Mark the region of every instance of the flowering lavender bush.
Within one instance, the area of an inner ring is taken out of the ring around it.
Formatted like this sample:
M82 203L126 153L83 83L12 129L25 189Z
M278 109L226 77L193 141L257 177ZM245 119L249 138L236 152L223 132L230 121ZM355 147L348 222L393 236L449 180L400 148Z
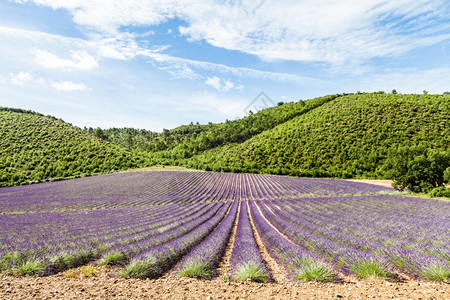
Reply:
M336 277L333 271L328 267L324 261L307 250L293 243L286 239L270 225L258 211L256 204L252 201L250 201L250 212L256 228L263 241L265 247L274 259L288 270L291 276L304 280L331 281ZM321 277L314 277L313 274L319 274Z
M236 216L236 214L239 202L235 201L232 206L229 213L216 229L204 241L189 252L182 260L178 269L178 273L183 276L198 278L208 278L213 276L227 245Z
M253 234L247 211L247 202L241 202L240 211L234 244L230 259L231 267L231 278L235 280L243 281L247 279L260 282L265 282L271 279L270 274L261 256Z
M307 179L265 175L204 172L157 171L124 173L0 189L0 272L11 274L34 275L47 275L95 261L100 264L124 265L123 277L157 277L181 260L179 271L187 268L193 277L214 276L214 271L223 255L240 204L241 209L231 259L231 278L259 276L265 279L271 277L253 237L252 223L269 254L290 273L290 278L326 281L334 279L337 273L353 274L359 277L389 277L395 273L428 280L450 280L450 203L440 200L408 197L388 194L392 189L343 180Z

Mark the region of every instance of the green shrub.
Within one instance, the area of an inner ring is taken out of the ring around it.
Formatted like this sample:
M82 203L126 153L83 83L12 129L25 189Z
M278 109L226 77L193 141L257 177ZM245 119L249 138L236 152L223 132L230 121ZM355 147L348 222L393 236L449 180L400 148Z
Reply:
M422 272L422 276L427 279L431 280L440 281L450 280L450 271L449 269L437 264L432 264L424 269Z
M450 198L450 188L440 187L439 187L431 190L428 194L431 197L446 197Z
M336 279L336 274L325 265L324 264L315 262L315 263L310 264L305 267L301 269L295 274L295 278L298 280L306 281L329 282L334 281L335 277Z
M195 278L210 278L213 274L213 273L209 265L204 262L192 261L188 263L180 270L179 275L181 276Z
M248 263L243 264L238 267L237 268L233 277L234 280L239 281L245 281L248 279L252 281L259 282L267 282L269 279L269 277L265 272L262 267L252 262L248 262Z
M360 279L375 278L383 279L391 277L393 275L389 272L387 263L382 263L371 259L367 259L358 262L350 266L351 271Z
M124 268L118 275L119 277L128 278L138 278L142 279L149 278L153 278L154 276L151 269L152 265L157 261L154 257L150 257L142 260L135 260L133 261Z
M450 153L442 151L429 150L422 146L402 147L390 151L389 157L385 165L389 176L394 182L393 186L397 189L402 190L407 189L412 192L428 192L433 189L444 185L446 182L444 174L450 165Z
M112 251L107 253L96 263L99 265L122 265L126 261L127 257L124 253L117 251Z
M41 261L37 260L33 258L30 258L22 263L22 264L13 267L13 272L14 274L23 275L41 275L43 272L45 267L45 263Z

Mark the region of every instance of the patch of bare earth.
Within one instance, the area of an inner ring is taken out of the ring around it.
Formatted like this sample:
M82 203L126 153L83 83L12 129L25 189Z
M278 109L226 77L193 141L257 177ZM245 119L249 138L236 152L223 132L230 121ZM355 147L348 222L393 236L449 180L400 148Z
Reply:
M371 184L387 187L393 188L392 187L393 180L386 180L368 179L348 179L348 181L358 182L363 183Z
M95 267L95 275L90 277L65 277L61 274L45 277L19 277L0 275L0 299L338 299L342 298L351 299L450 299L450 283L425 282L411 281L396 283L384 281L347 281L339 284L333 283L322 284L316 283L296 283L292 282L263 284L250 282L237 283L233 282L225 283L218 277L213 280L199 280L187 278L175 277L168 281L163 278L155 280L123 279L112 276L116 269Z

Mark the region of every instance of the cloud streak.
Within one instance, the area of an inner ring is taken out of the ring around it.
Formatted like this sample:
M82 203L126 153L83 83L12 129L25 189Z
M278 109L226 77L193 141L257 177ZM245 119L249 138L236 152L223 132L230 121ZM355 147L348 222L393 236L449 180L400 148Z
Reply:
M217 90L221 92L227 92L231 90L234 86L234 83L228 80L225 80L220 78L216 76L212 76L214 77L208 77L204 82Z
M231 50L235 50L254 55L264 60L282 60L308 62L323 62L333 64L342 64L350 62L361 63L372 58L399 55L408 51L450 39L448 9L450 5L446 0L419 0L412 2L408 0L387 1L383 0L374 0L368 1L350 0L332 1L283 0L214 2L205 0L182 0L150 1L132 0L125 1L95 0L90 1L80 0L65 1L57 0L26 0L57 9L66 9L73 17L73 21L82 26L112 37L127 33L122 29L127 26L135 27L156 26L174 18L182 20L187 24L179 27L180 34L192 41L204 41L216 47ZM111 52L110 56L118 57L118 53ZM105 47L104 55L108 52Z
M44 86L48 86L53 88L58 91L68 92L79 91L83 91L81 92L92 90L83 83L75 83L71 81L56 81L48 80L42 77L38 77L34 75L34 74L30 72L25 72L23 71L16 74L10 74L9 83L16 86L37 85ZM3 84L7 84L9 82L5 79Z
M35 52L35 60L40 64L46 68L53 69L57 69L65 71L74 71L72 70L86 71L98 68L98 63L95 58L90 55L84 50L78 51L71 51L71 59L66 59L60 58L53 54L45 50L37 49Z
M69 92L74 91L89 91L90 89L85 84L81 83L75 83L71 81L60 81L58 82L51 82L50 85L54 88L59 91Z

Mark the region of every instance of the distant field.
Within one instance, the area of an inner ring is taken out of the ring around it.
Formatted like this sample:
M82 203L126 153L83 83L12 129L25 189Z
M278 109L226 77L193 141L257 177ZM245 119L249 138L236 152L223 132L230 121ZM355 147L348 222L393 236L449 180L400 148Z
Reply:
M0 269L4 274L51 275L76 267L89 264L119 266L117 275L122 277L157 278L167 273L199 278L223 276L225 280L252 280L261 282L286 280L301 281L338 281L344 277L393 279L410 278L444 281L450 279L450 203L431 199L390 195L392 188L358 182L327 179L309 179L249 174L175 171L169 168L164 170L129 172L0 189L0 221L2 228L0 235Z

